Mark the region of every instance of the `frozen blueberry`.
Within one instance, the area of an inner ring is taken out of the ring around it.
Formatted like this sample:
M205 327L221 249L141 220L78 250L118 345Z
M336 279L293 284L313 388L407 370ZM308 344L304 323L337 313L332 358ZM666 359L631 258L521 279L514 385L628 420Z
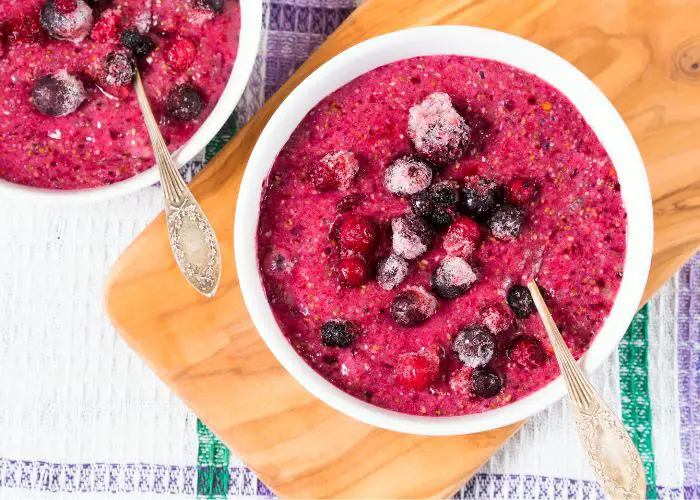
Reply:
M439 207L435 207L428 215L426 219L433 228L437 230L441 230L447 227L452 223L454 219L452 213L448 210Z
M326 322L321 327L321 339L324 345L331 347L348 347L354 342L354 326L346 320L334 319Z
M469 144L470 130L463 117L454 109L450 97L444 92L435 92L427 97L424 101L412 107L409 112L408 133L419 155L434 164L439 165L446 165L455 162L461 158Z
M124 30L121 36L121 42L123 46L129 49L136 58L142 58L148 56L156 47L156 45L151 38L132 28Z
M503 192L501 187L491 180L478 176L470 176L465 179L462 189L459 204L459 210L465 215L473 217L484 217L491 213L502 200L503 196Z
M396 160L386 169L384 179L384 184L387 190L395 194L402 196L409 196L424 190L430 186L433 174L431 168L419 159L413 156L404 156Z
M428 192L424 191L413 195L410 202L413 213L422 217L436 230L441 230L448 226L453 222L454 218L450 210L434 205Z
M195 7L213 12L218 14L222 12L224 7L224 0L192 0Z
M113 0L86 0L87 4L91 6L93 8L99 11L106 9L111 4Z
M477 396L484 398L489 398L495 396L500 392L503 383L501 377L488 366L475 368L472 373L472 392Z
M459 193L458 191L459 187L457 183L453 181L442 181L431 185L428 189L428 194L433 205L444 208L450 208L455 206L458 200Z
M79 79L69 74L64 70L58 73L46 75L38 79L35 84L31 96L32 102L38 111L48 116L61 117L72 113L78 109L78 108L87 97L86 92L82 83Z
M181 121L190 121L196 119L202 112L204 108L204 101L202 96L198 90L189 84L182 84L173 88L169 93L167 99L167 106L168 114L174 118Z
M108 54L104 61L103 66L105 74L105 79L108 84L120 86L129 84L133 82L135 75L135 67L131 58L127 53L114 51Z
M517 317L524 318L528 316L535 311L536 307L529 291L526 286L518 285L513 285L508 292L507 299L509 305Z
M50 36L59 40L64 40L76 42L82 41L90 32L94 19L93 11L89 5L83 0L73 0L69 4L55 0L47 0L44 4L40 12L40 22Z
M396 295L393 300L391 305L390 312L392 317L399 325L406 326L414 326L424 322L432 316L437 309L437 299L421 287L412 287Z
M461 361L467 366L473 368L479 366L483 366L490 362L494 355L496 344L496 338L483 325L471 325L460 330L453 343L453 349Z
M427 251L428 247L432 240L432 232L424 220L412 213L392 219L391 223L392 231L392 248L394 253L408 260L415 259Z
M504 205L498 207L488 219L488 225L493 236L498 239L504 241L511 241L517 238L520 234L523 222L524 215L522 209L513 205Z
M476 275L473 269L465 260L460 257L454 256L446 256L434 270L432 274L432 291L440 297L448 299L454 299L464 294L476 280Z
M392 290L402 283L408 274L408 262L398 255L393 254L379 262L377 269L377 280L380 286L385 290Z
M412 208L413 213L422 217L427 217L433 209L433 205L427 192L423 191L412 196L410 200L411 210Z

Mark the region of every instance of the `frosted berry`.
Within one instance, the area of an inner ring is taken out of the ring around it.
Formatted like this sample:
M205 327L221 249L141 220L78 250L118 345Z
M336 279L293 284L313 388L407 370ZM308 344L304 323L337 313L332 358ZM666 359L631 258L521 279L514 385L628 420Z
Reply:
M488 220L488 225L493 236L498 239L504 241L511 241L517 238L520 234L523 222L524 216L522 209L513 205L502 205L495 210Z
M491 213L502 200L503 195L501 187L491 180L478 176L470 176L465 179L462 189L460 198L459 207L460 212L468 216L479 218L484 217Z
M476 281L477 277L473 269L465 260L460 257L452 256L446 256L434 270L432 274L432 291L440 297L448 299L454 299L464 294L471 286Z
M459 256L465 258L469 258L475 251L481 239L481 231L479 225L474 221L466 217L459 217L449 228L443 240L443 247L448 254Z
M507 299L509 305L517 317L524 318L528 316L535 311L536 307L529 291L526 286L518 285L513 285L508 292Z
M410 202L413 213L422 217L430 226L436 230L440 230L450 225L453 221L453 217L452 213L449 209L436 206L432 201L427 191L423 191L412 196Z
M124 52L117 52L116 51L108 54L104 61L103 66L105 77L105 81L108 85L119 86L127 85L133 82L135 75L135 67L130 55Z
M493 334L498 334L506 331L510 327L514 320L512 311L503 303L496 303L483 307L479 312L482 322Z
M8 22L6 29L6 35L9 46L28 44L40 41L44 36L44 32L41 26L38 15L26 15Z
M497 395L501 390L503 383L501 377L488 366L475 368L472 373L472 391L474 395L484 398L489 398Z
M164 57L166 62L174 71L179 72L185 71L190 68L197 55L197 46L191 39L183 37L176 37L165 49Z
M380 286L385 290L392 290L402 283L408 274L408 262L398 255L393 254L379 262L377 269L377 280Z
M340 224L339 231L339 241L341 246L348 250L356 252L365 252L371 250L376 244L376 228L374 223L369 217L355 215L351 215Z
M421 287L413 287L405 290L395 296L392 302L390 310L391 316L399 325L406 326L414 326L424 322L432 316L437 311L437 302L436 298Z
M509 358L523 368L528 370L532 370L540 367L547 363L548 357L541 344L538 340L533 337L525 335L522 335L515 338L508 347L507 353Z
M87 97L86 92L82 83L79 79L69 74L64 70L55 74L46 75L38 79L35 84L31 96L32 102L37 110L44 114L49 116L60 117L68 115L76 111Z
M456 162L462 157L468 145L470 129L460 114L454 109L450 97L444 92L435 92L427 97L424 101L412 107L409 112L408 134L420 156L437 165L444 165Z
M198 8L212 12L217 14L222 12L225 4L224 0L192 0L193 5Z
M167 99L167 110L169 115L174 118L181 121L191 121L199 117L204 109L205 105L201 93L195 88L188 84L182 84L173 88L169 93Z
M429 387L439 374L440 360L438 356L434 351L427 349L422 349L417 352L406 353L399 355L394 369L395 379L402 385L409 388L418 389Z
M427 251L428 247L432 240L432 232L424 220L412 213L392 219L391 223L392 231L392 249L394 253L408 260L415 259Z
M59 40L66 40L76 42L82 41L90 32L93 24L94 18L93 12L90 6L83 0L47 0L43 6L40 13L40 20L42 25L50 36Z
M340 150L329 153L319 160L310 173L310 179L315 188L320 192L338 190L347 191L352 184L359 169L359 162L352 152Z
M483 366L490 362L494 355L496 344L495 336L491 333L482 325L473 325L461 329L455 338L453 344L453 349L461 361L468 367L474 368L478 366Z
M93 27L90 34L90 38L95 41L101 43L107 43L117 40L118 36L120 21L119 13L115 10L104 11Z
M367 282L369 275L369 271L365 262L362 258L355 256L340 259L337 265L337 269L338 279L341 285L348 287L359 287L363 285Z
M428 194L433 205L438 207L447 208L451 208L455 206L458 200L459 194L459 187L457 183L453 181L442 181L431 185L428 189Z
M120 38L122 45L131 51L135 58L143 58L149 55L156 47L155 42L147 35L142 34L134 28L130 28L123 31Z
M534 198L537 193L537 185L532 179L519 177L515 177L509 181L506 187L506 201L511 204L516 205L525 205L534 199Z
M467 366L463 366L453 372L450 376L448 384L452 392L461 395L468 395L472 393L472 373L473 369Z
M355 327L347 321L338 319L334 319L326 322L321 326L320 333L323 344L329 347L348 347L353 343L355 334Z
M424 190L429 187L432 181L433 174L431 168L419 159L413 156L405 156L396 160L386 169L384 177L384 185L389 192L402 196L409 196Z

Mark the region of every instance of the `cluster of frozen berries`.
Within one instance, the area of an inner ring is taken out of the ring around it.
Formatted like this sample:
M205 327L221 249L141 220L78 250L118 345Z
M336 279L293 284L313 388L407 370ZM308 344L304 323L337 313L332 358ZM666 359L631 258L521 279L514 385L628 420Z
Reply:
M58 117L68 115L76 111L89 96L85 86L93 85L110 97L122 100L130 94L130 87L136 75L136 62L150 55L158 46L154 38L138 26L124 26L119 9L110 8L111 0L46 0L39 12L10 21L0 28L0 42L4 38L9 47L37 43L44 44L50 38L79 44L89 37L94 43L104 45L108 50L107 55L85 68L83 74L73 76L64 70L40 76L35 82L30 99L37 110L45 115ZM188 121L196 119L205 107L202 93L195 87L187 82L171 88L164 104L169 116L177 120ZM188 38L162 32L160 38L164 43L164 58L173 72L182 72L189 68L197 56L197 44ZM224 0L190 0L191 8L213 15L223 12ZM4 47L0 44L0 57L4 52Z
M514 178L505 187L481 176L469 176L462 183L452 180L435 181L434 169L457 161L466 153L470 140L470 127L454 108L447 93L434 93L410 110L408 133L417 153L396 159L385 171L384 186L388 191L409 200L410 208L407 213L391 220L391 253L376 266L376 278L382 289L392 290L400 285L409 274L409 263L428 251L437 232L443 232L442 245L447 254L433 270L430 291L420 286L406 287L393 298L389 312L396 323L408 327L423 323L438 311L438 298L453 299L465 294L477 279L477 274L468 261L482 241L482 225L486 225L492 236L501 241L513 241L519 236L524 218L524 208L537 194L537 184L530 179ZM463 328L455 338L453 349L465 366L456 372L450 385L455 392L466 388L476 396L491 397L501 391L501 377L487 366L493 356L497 334L507 330L513 322L513 316L526 317L535 308L529 293L524 287L514 286L508 294L509 308L502 304L490 305L482 311L483 324ZM365 216L351 215L343 218L332 235L340 247L340 258L336 266L339 282L346 286L361 286L369 279L368 254L377 247L378 230L373 220ZM360 168L353 153L342 151L326 155L311 173L310 179L318 191L347 190ZM439 375L440 358L434 350L424 348L417 352L399 355L395 369L396 380L412 388L427 388ZM518 337L508 349L511 359L528 369L546 361L546 355L537 341L529 337ZM328 346L343 347L351 344L356 332L351 323L336 319L324 324L321 330L322 341ZM354 195L349 195L340 202L352 210Z

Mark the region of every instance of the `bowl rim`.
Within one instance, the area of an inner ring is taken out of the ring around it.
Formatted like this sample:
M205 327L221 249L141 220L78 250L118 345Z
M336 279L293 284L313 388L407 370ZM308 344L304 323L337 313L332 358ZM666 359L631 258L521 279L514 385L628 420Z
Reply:
M262 2L258 0L240 0L241 28L239 34L239 47L231 74L219 100L208 116L190 139L172 155L176 165L183 165L193 159L216 135L231 115L241 98L251 76L258 53L262 32ZM0 196L40 203L64 203L69 204L93 202L107 200L135 192L157 183L160 175L154 166L125 180L109 185L93 188L73 190L60 190L27 186L0 179Z
M306 113L328 94L367 71L397 60L423 55L456 54L497 60L532 73L553 85L571 100L591 126L608 153L617 171L624 205L628 214L627 229L627 247L622 281L610 313L583 357L583 368L589 374L604 362L618 345L640 304L651 263L653 236L653 217L650 187L641 155L623 119L601 90L578 69L556 54L532 42L507 33L471 26L432 26L407 29L372 38L348 49L322 65L291 93L272 116L260 136L248 162L238 197L234 231L235 258L242 295L255 326L269 348L284 367L302 386L331 407L362 422L388 430L421 435L461 435L490 430L518 422L549 406L565 394L565 384L560 376L526 397L502 407L477 414L446 417L415 416L385 409L360 400L342 391L313 370L293 349L276 322L266 297L258 269L256 236L263 184L281 148Z

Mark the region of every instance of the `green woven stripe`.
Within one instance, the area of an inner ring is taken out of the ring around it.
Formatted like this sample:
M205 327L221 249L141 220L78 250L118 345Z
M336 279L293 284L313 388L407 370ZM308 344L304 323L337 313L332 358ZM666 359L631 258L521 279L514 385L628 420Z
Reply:
M620 385L622 405L622 420L640 453L645 469L647 488L647 498L656 498L656 478L653 445L652 440L652 414L649 391L648 358L648 306L645 305L636 315L619 346L618 351L620 366Z
M197 486L197 497L203 499L226 499L229 487L229 457L230 453L226 445L217 438L201 421L197 419L197 431L199 444L198 451ZM237 120L237 114L233 113L221 130L206 148L205 159L208 163L235 134L237 130L236 124Z

